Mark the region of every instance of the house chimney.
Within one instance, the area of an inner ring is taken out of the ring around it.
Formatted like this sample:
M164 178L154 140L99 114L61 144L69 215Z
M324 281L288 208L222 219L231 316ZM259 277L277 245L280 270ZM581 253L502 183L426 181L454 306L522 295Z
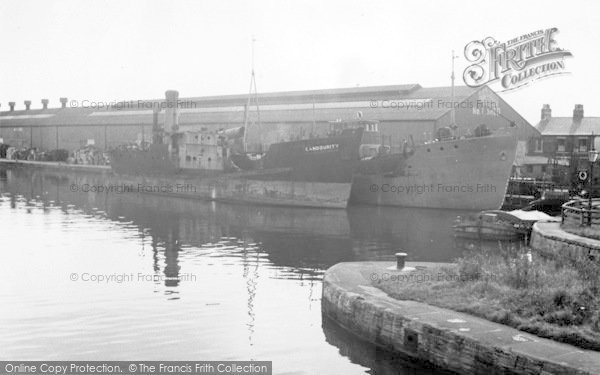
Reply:
M24 101L25 106L27 111L30 110L31 102L30 100L25 100L27 101Z
M584 115L584 111L583 106L582 104L576 104L574 109L573 112L573 121L575 122L579 122L583 119Z
M45 110L48 109L49 100L47 99L42 99L41 102L43 106L44 111Z
M59 99L61 103L61 108L66 108L67 100L69 100L65 97L62 97Z
M13 110L14 112L15 102L9 102L10 109L11 113Z
M541 119L542 121L547 120L551 118L551 112L552 112L549 104L543 104L543 106L541 112Z

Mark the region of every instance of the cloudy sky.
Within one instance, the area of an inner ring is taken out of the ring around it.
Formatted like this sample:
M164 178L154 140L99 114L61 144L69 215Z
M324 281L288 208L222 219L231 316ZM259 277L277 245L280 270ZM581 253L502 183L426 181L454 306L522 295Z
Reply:
M533 124L538 121L541 104L551 103L554 115L570 116L575 103L584 104L586 115L600 115L600 27L600 1L572 1L567 2L529 1L478 2L474 1L281 1L63 1L3 0L0 4L0 30L2 49L0 64L0 109L6 110L9 101L16 101L19 109L26 99L32 100L34 108L40 108L40 98L50 98L52 107L59 106L58 98L62 96L77 100L111 101L161 98L167 89L178 89L182 97L248 93L251 61L251 38L255 37L257 84L260 92L416 83L426 86L450 86L451 50L462 56L456 62L457 84L462 84L462 73L468 63L462 55L466 44L489 36L505 41L536 30L557 27L560 31L556 38L559 46L572 52L574 56L566 61L568 75L542 80L502 96Z

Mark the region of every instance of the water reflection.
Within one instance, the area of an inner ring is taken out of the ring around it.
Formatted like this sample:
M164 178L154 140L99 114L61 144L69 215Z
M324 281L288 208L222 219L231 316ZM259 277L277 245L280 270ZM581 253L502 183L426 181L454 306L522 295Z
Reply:
M394 252L401 250L409 253L412 260L447 261L460 255L463 248L452 237L451 224L456 216L465 213L460 211L359 206L343 210L327 210L258 206L230 205L129 193L86 193L71 190L71 186L102 185L104 180L100 174L64 173L59 175L41 170L16 169L2 171L6 177L0 181L1 191L18 193L29 199L39 199L43 205L53 204L62 206L72 204L91 214L104 214L112 220L121 221L129 220L139 228L149 228L151 238L166 245L165 254L168 260L168 267L164 270L166 275L176 275L179 270L177 256L182 244L196 246L225 237L249 239L259 242L268 254L270 260L279 265L292 267L296 271L305 269L309 274L341 261L384 259L389 259Z
M408 252L412 260L449 261L462 254L464 244L454 241L450 226L455 217L463 212L372 207L353 207L347 210L329 210L221 204L147 195L81 192L72 186L103 185L102 174L64 172L52 173L38 169L0 169L0 215L12 214L23 223L18 225L34 233L55 233L46 243L25 240L34 248L17 254L22 265L9 272L29 273L31 263L53 264L53 269L41 266L43 278L14 290L0 291L5 299L28 311L26 321L18 313L0 315L2 323L14 328L0 339L0 346L22 348L34 358L49 358L46 348L54 348L62 357L81 358L122 359L125 353L137 358L187 359L191 358L262 359L272 360L288 373L344 373L419 374L429 370L395 359L365 343L358 342L320 318L321 276L327 268L341 261L390 259L399 250ZM158 277L150 283L92 286L65 282L63 276L74 268L110 274L121 272L149 273ZM121 349L108 349L104 342L121 342ZM148 332L161 331L161 341L149 343L155 336ZM29 218L5 211L25 209ZM51 304L51 300L62 301L59 308ZM44 284L44 295L34 288ZM184 279L192 273L198 280ZM79 329L69 323L78 320ZM70 340L56 338L57 333ZM293 351L296 359L288 358Z

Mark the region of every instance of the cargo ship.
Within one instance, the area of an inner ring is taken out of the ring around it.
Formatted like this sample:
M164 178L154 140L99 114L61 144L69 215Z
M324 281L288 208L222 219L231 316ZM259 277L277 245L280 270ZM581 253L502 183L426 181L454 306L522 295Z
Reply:
M249 152L244 142L247 129L243 127L217 130L179 131L177 109L178 92L166 91L165 124L158 124L158 114L154 116L152 144L136 147L121 147L110 152L111 165L116 183L129 187L134 191L221 201L329 208L345 208L349 199L354 169L361 157L361 150L377 137L373 134L377 130L367 121L346 122L332 121L327 136L269 144L265 152Z
M350 202L360 204L430 208L440 208L474 210L498 209L502 206L517 147L517 134L516 125L512 124L493 133L483 124L475 129L472 135L455 138L450 128L440 128L436 140L418 145L406 142L401 151L378 156L369 160L361 160L353 178Z
M477 127L472 134L455 137L452 128L439 128L435 140L417 145L405 141L402 147L392 151L392 146L383 144L377 121L358 120L350 122L331 121L326 136L269 144L250 153L246 144L248 121L242 127L217 130L180 131L177 120L177 91L166 91L165 124L158 124L158 115L154 116L152 145L134 148L119 148L110 153L112 169L118 177L118 183L124 183L134 187L134 191L221 201L328 208L344 208L349 204L476 210L499 209L503 202L517 147L517 130L515 125L491 131L484 125Z

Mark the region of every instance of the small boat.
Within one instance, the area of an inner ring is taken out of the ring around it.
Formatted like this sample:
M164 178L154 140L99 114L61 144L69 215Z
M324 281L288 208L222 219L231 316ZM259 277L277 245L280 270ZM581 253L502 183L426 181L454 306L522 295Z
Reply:
M518 240L524 237L527 232L527 228L523 226L520 220L504 211L496 210L485 210L473 216L465 217L457 217L454 223L453 227L456 237L480 239L487 240Z
M561 214L562 205L573 199L567 189L556 189L552 190L547 190L543 192L541 198L533 201L529 203L529 204L522 208L523 211L540 211L552 216L556 216Z
M540 199L542 196L544 191L556 189L555 184L545 181L541 181L531 178L524 178L510 177L507 188L502 209L507 210L511 210L521 208L536 200Z
M471 238L484 240L505 241L511 241L524 239L529 237L534 223L538 221L560 221L560 218L556 218L539 211L531 211L515 210L511 211L491 210L484 210L473 216L465 217L457 217L453 225L454 232L456 237Z

